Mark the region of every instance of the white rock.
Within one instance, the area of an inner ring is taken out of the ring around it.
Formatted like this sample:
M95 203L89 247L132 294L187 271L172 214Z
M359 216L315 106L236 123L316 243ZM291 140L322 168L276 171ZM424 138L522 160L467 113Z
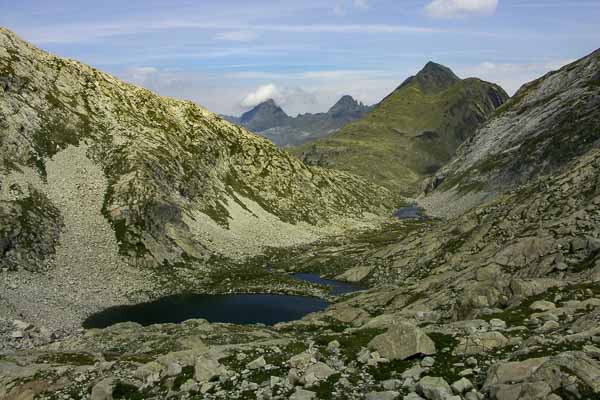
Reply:
M534 311L542 312L554 309L557 308L555 304L551 302L543 300L539 300L531 304L529 308Z
M266 361L263 356L260 357L247 364L246 367L251 370L264 368L266 365L267 364Z
M473 388L473 384L468 379L464 378L463 378L451 384L451 387L454 392L454 393L459 395L464 393L472 389Z

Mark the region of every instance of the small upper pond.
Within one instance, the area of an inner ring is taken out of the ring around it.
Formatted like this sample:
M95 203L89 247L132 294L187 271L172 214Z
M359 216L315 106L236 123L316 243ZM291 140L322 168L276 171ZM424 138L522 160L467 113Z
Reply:
M332 295L340 295L357 291L365 289L367 287L357 284L334 280L322 278L318 275L307 273L296 273L292 275L292 278L317 284L328 286Z
M136 322L142 325L148 325L160 323L179 323L189 319L202 318L212 322L222 322L240 324L249 324L260 323L271 325L276 323L297 320L310 313L323 310L328 306L328 301L318 298L287 295L255 294L205 295L199 294L181 294L161 298L154 301L132 305L128 305L112 307L92 315L83 322L83 327L87 329L96 328L104 328L120 322ZM333 294L342 294L362 289L362 287L341 282L323 279L315 275L309 274L293 274L295 279L331 286Z
M394 212L394 217L401 219L424 219L423 209L419 208L416 204L411 204L411 205L400 208Z

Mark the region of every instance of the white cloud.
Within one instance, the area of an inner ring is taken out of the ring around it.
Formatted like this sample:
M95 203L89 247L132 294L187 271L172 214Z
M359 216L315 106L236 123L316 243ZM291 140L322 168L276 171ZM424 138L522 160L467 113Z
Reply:
M144 85L148 80L150 78L154 75L158 73L158 69L154 67L146 66L136 67L128 68L125 73L129 81L140 85Z
M219 40L239 42L248 42L253 40L258 37L257 33L252 31L229 31L227 32L223 32L215 35L215 39Z
M498 0L432 0L425 8L426 13L430 16L436 18L450 18L471 15L490 15L495 12L498 4Z
M294 110L303 108L308 105L312 105L317 103L317 99L316 95L298 87L289 88L289 87L280 88L272 83L270 84L260 86L255 90L244 97L240 103L241 109L247 109L255 106L267 100L272 99L279 105L283 107L290 108Z
M250 93L243 98L241 102L241 107L253 107L267 100L272 99L279 96L279 92L277 88L274 84L268 84L259 87L253 92Z
M523 84L536 79L551 71L558 69L575 60L569 59L561 59L559 60L553 60L535 63L496 63L487 61L476 65L457 69L461 76L472 76L496 83L503 87L510 95L514 94Z

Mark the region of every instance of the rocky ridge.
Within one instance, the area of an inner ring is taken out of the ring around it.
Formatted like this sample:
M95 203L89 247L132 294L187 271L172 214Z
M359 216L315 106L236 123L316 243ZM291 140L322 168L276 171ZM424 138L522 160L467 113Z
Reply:
M582 59L525 85L506 103L496 111L494 117L458 149L456 158L425 183L424 187L431 197L427 201L436 203L433 208L445 203L467 203L463 210L498 192L510 190L538 176L550 174L593 147L598 147L600 138L600 98L598 93L599 79L600 51L596 51Z
M357 120L366 115L372 108L356 101L350 96L346 95L339 99L327 112L314 114L308 113L299 115L295 117L290 117L271 99L261 103L239 117L223 116L227 121L243 126L253 132L270 140L278 146L283 148L300 145L309 141L328 136L350 122Z

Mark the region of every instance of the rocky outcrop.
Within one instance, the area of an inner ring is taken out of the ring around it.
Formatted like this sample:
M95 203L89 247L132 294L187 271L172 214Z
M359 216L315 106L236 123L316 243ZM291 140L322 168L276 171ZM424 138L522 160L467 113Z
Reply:
M493 192L510 190L539 176L549 174L560 169L573 159L582 155L592 147L597 147L600 136L600 95L598 91L600 56L600 49L582 59L524 85L507 103L503 105L483 127L458 149L457 157L440 172L445 178L436 190L442 192L452 191L456 202L467 192ZM450 200L446 198L440 202Z
M436 348L434 342L422 331L414 325L406 322L401 322L390 327L387 332L376 337L368 343L369 348L377 351L382 357L392 360L403 360L418 355L431 355L436 353Z

